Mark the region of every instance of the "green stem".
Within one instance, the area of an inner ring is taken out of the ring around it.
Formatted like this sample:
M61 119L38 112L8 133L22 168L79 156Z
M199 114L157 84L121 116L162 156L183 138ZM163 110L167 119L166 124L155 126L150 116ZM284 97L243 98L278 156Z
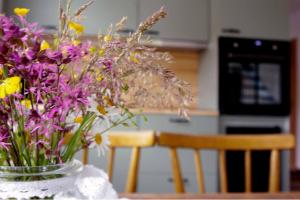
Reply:
M36 133L35 142L36 140L36 166L39 166L39 145L37 145L38 143L39 138L38 137L38 133Z
M86 132L92 128L93 123L97 116L93 113L88 112L84 117L82 122L80 126L76 131L71 139L64 152L62 156L62 160L65 162L72 159L75 153L76 147L78 144L79 143L82 132Z

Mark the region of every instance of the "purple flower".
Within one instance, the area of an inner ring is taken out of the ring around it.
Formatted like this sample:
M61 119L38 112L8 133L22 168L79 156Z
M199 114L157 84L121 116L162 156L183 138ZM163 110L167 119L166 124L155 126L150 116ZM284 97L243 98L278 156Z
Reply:
M8 142L9 136L8 129L3 125L1 126L0 127L0 148L4 149L8 151L10 146L10 143Z

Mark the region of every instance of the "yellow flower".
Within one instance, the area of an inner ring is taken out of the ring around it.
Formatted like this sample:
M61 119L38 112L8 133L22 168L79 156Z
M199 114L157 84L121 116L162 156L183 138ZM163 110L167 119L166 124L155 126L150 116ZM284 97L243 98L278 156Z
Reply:
M0 98L4 98L7 96L5 95L10 95L15 93L19 91L21 88L21 83L20 85L21 78L16 76L15 77L11 77L4 80L2 84L0 86Z
M98 53L100 57L104 56L105 52L105 49L101 48L103 49L100 49Z
M21 105L22 105L29 109L31 108L31 101L27 99L25 99L21 101Z
M113 106L114 104L112 100L107 96L106 96L103 98L109 106Z
M130 60L135 63L139 63L139 61L136 57L136 54L138 53L131 53L130 56Z
M97 82L98 81L102 81L103 79L103 78L102 74L98 74L96 77Z
M73 30L78 34L80 34L84 32L84 26L78 23L74 22L73 23L72 21L68 23L69 28L72 30Z
M13 94L21 89L20 84L21 78L17 76L13 77L12 77L5 79L3 84L5 85L6 94L11 95L9 94Z
M95 135L95 142L97 145L101 145L103 140L102 137L103 136L99 133L98 133L96 134Z
M104 155L104 154L109 148L110 143L109 140L108 136L100 133L96 133L94 136L94 141L91 145L90 148L92 148L96 146L98 153L99 156Z
M72 43L73 45L77 46L82 42L79 40L73 40Z
M3 67L0 67L0 76L4 75L3 74Z
M106 42L110 42L112 40L112 36L110 35L106 35L104 38L105 43Z
M15 7L14 12L16 15L24 17L25 16L30 12L30 9L24 8L16 8Z
M103 115L105 115L107 113L104 107L100 105L99 106L98 104L97 109L99 112L100 113Z
M83 120L83 117L81 116L79 116L75 118L74 121L76 123L81 124Z
M50 46L48 42L44 40L43 40L40 46L40 51L42 51L50 48Z
M88 50L90 50L90 53L95 53L96 51L96 47L92 47Z

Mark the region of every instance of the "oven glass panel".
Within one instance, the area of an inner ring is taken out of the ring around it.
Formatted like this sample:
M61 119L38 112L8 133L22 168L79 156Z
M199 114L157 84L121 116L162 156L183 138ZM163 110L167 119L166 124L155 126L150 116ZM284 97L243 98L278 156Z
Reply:
M262 63L258 64L252 63L242 66L241 64L237 63L229 63L230 69L239 71L241 79L240 103L246 105L277 105L281 104L281 97L280 88L281 84L280 75L280 65L275 63Z

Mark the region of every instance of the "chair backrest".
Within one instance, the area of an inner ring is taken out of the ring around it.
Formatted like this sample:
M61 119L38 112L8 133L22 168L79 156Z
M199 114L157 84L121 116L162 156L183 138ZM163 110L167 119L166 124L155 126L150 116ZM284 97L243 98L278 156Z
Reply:
M251 151L256 150L271 150L270 162L269 185L269 192L275 192L279 191L280 178L280 158L279 151L293 148L295 144L295 140L292 134L276 134L234 135L219 135L211 136L165 133L161 133L158 138L159 145L170 148L170 153L172 164L175 189L177 193L184 193L185 189L183 183L179 160L176 149L179 148L186 148L193 149L196 171L196 175L200 192L204 193L205 191L204 179L200 154L199 155L199 150L206 149L211 149L219 151L219 161L220 183L221 192L226 193L227 189L226 150L241 151L245 151L245 186L246 192L251 192Z
M138 171L139 169L140 152L141 148L147 147L151 147L155 145L155 133L152 131L132 131L130 132L113 132L109 133L109 139L111 144L110 147L108 167L108 175L111 182L112 180L113 174L114 160L116 148L132 148L131 159L128 174L126 186L125 191L127 193L131 193L136 192L137 186Z

